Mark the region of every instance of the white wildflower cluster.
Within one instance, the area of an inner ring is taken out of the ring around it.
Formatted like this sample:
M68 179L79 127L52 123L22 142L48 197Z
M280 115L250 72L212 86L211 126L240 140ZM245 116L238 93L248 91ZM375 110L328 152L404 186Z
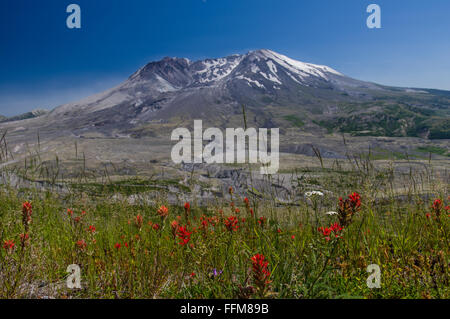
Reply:
M306 197L319 196L325 196L323 195L325 194L320 191L308 191L310 192L306 192L305 195Z

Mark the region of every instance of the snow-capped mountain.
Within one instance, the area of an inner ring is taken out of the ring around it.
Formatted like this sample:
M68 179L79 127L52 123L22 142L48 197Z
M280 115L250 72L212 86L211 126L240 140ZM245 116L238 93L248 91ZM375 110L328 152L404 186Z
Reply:
M313 77L326 81L330 80L329 74L343 76L340 73L328 67L300 62L269 50L259 50L250 52L244 55L233 55L228 57L216 59L208 59L200 61L192 62L187 59L167 58L159 62L150 63L133 75L130 79L131 81L140 80L148 81L152 80L159 84L161 90L171 91L184 88L208 85L217 85L238 79L247 81L247 85L263 88L265 86L252 78L263 78L272 83L271 85L283 85L279 76L283 74L288 75L294 82L307 84Z
M269 50L258 50L242 55L236 55L215 59L209 59L193 62L184 58L165 58L160 61L150 63L141 68L122 84L112 89L77 102L61 106L53 111L53 115L76 112L95 112L125 104L129 107L139 108L143 114L164 108L160 99L167 100L168 96L173 97L177 92L186 95L190 90L193 95L200 89L221 90L222 94L227 91L238 95L249 89L255 90L254 94L268 94L277 95L277 90L291 90L298 86L322 88L332 86L339 90L345 91L346 87L350 88L355 86L371 88L375 87L374 85L350 79L330 67L301 62Z
M139 69L120 85L109 90L73 103L60 106L44 116L14 123L12 129L5 123L0 126L25 136L24 132L52 136L58 135L82 137L93 133L97 136L139 136L165 134L175 126L191 126L194 119L203 119L209 126L224 127L242 127L242 105L245 105L248 124L257 127L300 128L309 132L320 132L345 131L366 134L405 136L413 134L427 136L442 118L425 123L423 117L448 111L446 95L435 90L418 90L389 87L353 79L327 66L301 62L270 50L258 50L239 55L233 55L221 58L194 61L184 58L165 58L159 61L151 62ZM401 104L408 110L399 114L391 109Z

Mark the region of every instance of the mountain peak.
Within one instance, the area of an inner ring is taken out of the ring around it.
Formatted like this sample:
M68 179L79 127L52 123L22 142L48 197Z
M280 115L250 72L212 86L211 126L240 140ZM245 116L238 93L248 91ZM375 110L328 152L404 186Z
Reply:
M295 71L299 71L304 74L315 76L319 76L326 79L326 77L323 72L328 73L333 73L331 74L342 76L342 74L328 66L302 62L288 57L284 55L268 49L261 49L259 50L251 51L247 54L256 56L265 59L270 59L280 64L288 69L295 69Z
M188 63L188 65L191 61L190 60L186 58L172 57L167 56L165 57L159 61L155 62L150 62L150 63L167 62L181 62Z
M342 74L327 66L301 62L290 58L284 55L268 49L252 50L245 54L236 54L220 58L209 58L193 62L186 58L170 57L165 57L158 61L154 61L149 63L132 75L129 80L136 81L156 81L158 85L158 91L165 90L165 88L170 91L179 88L191 86L214 85L234 79L241 79L245 78L260 88L264 86L259 84L263 77L279 85L282 83L277 73L278 69L282 69L285 74L293 81L302 84L309 82L313 79L320 81L329 81L331 76L343 76ZM242 75L247 64L250 63L252 72L246 76ZM255 77L261 77L257 80ZM259 74L256 70L260 70Z
M253 50L248 52L247 54L252 55L250 54L264 56L269 57L274 54L278 54L277 53L271 50L267 49L256 49L258 50Z

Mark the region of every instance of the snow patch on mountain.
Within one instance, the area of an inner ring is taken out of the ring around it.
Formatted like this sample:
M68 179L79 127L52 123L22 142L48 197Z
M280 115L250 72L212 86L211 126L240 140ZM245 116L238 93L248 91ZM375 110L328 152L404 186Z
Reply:
M253 64L251 67L251 72L254 73L258 73L260 70L260 68L256 65Z
M287 74L291 79L299 84L300 84L302 83L291 74L292 73L287 72Z
M278 72L276 67L274 63L270 60L266 62L268 63L267 64L271 72L275 74Z
M257 81L243 76L241 75L240 75L235 78L247 81L250 86L251 86L250 83L252 83L256 85L257 87L261 88L265 88L265 86Z
M158 75L156 75L157 81L155 85L155 89L159 92L161 93L166 92L176 91L178 88L175 87L165 79Z
M279 84L282 84L282 82L278 79L279 78L271 74L267 74L263 72L260 72L261 75L268 80Z
M266 58L271 59L283 67L287 69L292 73L299 75L303 78L306 76L317 76L322 78L328 80L327 76L324 72L342 76L342 74L333 69L326 66L318 65L297 61L290 58L281 54L265 49L258 52Z
M240 63L243 57L235 57L231 59L224 58L216 59L208 59L203 62L204 69L196 72L197 75L200 75L198 82L202 83L206 83L215 82L219 81L231 74L231 73Z

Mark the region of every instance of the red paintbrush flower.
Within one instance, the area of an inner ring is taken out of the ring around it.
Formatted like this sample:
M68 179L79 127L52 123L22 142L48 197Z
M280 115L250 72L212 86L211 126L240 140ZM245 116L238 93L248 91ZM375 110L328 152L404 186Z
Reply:
M270 283L269 277L270 279L271 274L268 268L268 263L265 259L265 256L261 254L256 254L251 258L252 264L252 275L255 285L258 289L262 296Z
M31 216L32 210L32 204L29 202L27 201L23 203L22 208L22 212L25 213L30 214Z
M187 222L188 219L191 207L189 202L186 202L184 205L185 218Z
M338 217L340 225L344 227L350 224L352 220L352 217L360 210L361 206L361 198L359 194L355 192L350 195L349 195L347 199L343 200L343 197L339 198L338 209Z
M258 220L258 223L262 226L260 227L264 227L266 223L267 219L264 217L260 217Z
M330 239L331 233L334 233L335 237L336 238L340 238L340 233L343 229L344 228L337 223L335 223L329 227L320 227L319 226L318 231L322 233L326 240L329 241Z
M178 236L180 240L179 244L183 246L187 244L190 241L192 232L188 232L187 227L188 226L179 226L177 230L177 236Z
M22 208L22 222L26 230L27 231L28 231L28 227L31 222L32 208L32 204L29 202L27 201L23 203Z
M81 250L84 250L87 246L86 242L83 240L79 240L76 242L76 246Z
M361 198L359 194L355 192L348 196L350 200L352 207L355 209L359 208L361 205Z
M135 218L135 226L140 229L142 227L143 223L143 219L142 215L138 214Z
M435 199L432 205L432 209L436 217L439 218L441 214L441 212L443 205L442 200L438 199Z
M206 235L210 222L210 218L205 217L204 215L200 217L200 224L199 228L202 232L203 230L203 234Z
M9 252L12 252L10 251L14 250L15 244L13 240L5 240L3 244L3 248Z
M21 241L22 240L28 240L29 238L29 234L25 233L24 233L20 234Z
M169 211L167 207L163 205L158 209L157 213L160 217L165 218L168 216Z
M231 216L226 219L224 223L228 231L233 232L233 231L237 231L239 227L238 222L238 221L237 217L233 216Z
M432 216L435 219L439 221L442 214L446 212L448 214L450 207L448 206L444 207L444 204L442 200L440 199L435 199L432 204L431 207L431 213L427 213L426 215L428 219L429 218Z
M334 223L334 224L330 226L331 230L336 233L341 231L344 228L342 227L337 223Z

